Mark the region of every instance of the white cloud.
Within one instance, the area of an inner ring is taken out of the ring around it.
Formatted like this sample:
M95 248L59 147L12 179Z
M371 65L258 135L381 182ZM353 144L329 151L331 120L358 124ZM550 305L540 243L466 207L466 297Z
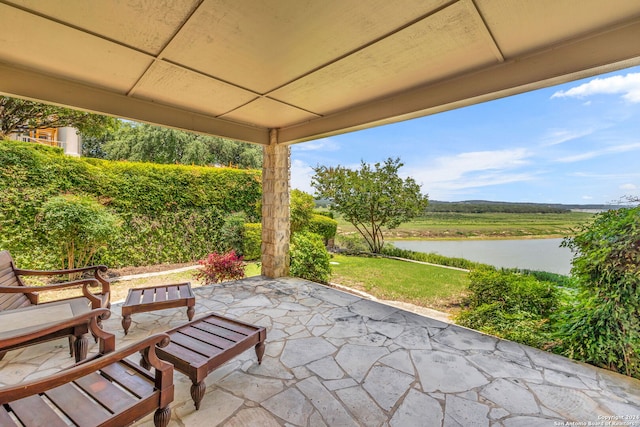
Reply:
M557 162L566 163L571 163L586 160L605 155L610 154L627 152L631 151L640 150L640 143L633 143L631 144L626 144L608 147L604 148L600 150L595 150L574 155L560 158L556 159Z
M587 195L583 195L581 198L584 200L592 200L593 198L593 196Z
M443 197L443 193L449 195L457 190L477 188L531 180L535 178L535 174L531 172L515 172L514 170L529 164L528 158L531 154L526 149L514 149L510 150L503 150L472 152L463 153L453 156L446 156L435 159L432 166L410 167L405 171L407 175L412 177L421 184L423 192L428 192L432 197L439 198Z
M597 78L588 82L564 91L557 91L550 98L571 97L582 98L587 96L601 94L623 94L623 98L628 101L634 103L640 103L640 73L630 73L626 75L620 75L604 78Z
M314 194L315 190L311 186L311 178L314 174L313 168L304 162L300 160L292 160L290 172L290 184L292 189L298 189L302 191L306 192L310 194Z
M583 130L553 130L545 137L543 139L542 146L552 146L561 144L569 141L587 136L595 132L595 129L587 129Z
M627 183L622 185L619 187L621 190L636 190L638 187L635 185L631 183Z
M292 145L292 151L296 151L300 152L307 151L321 151L325 152L332 151L336 151L340 149L340 144L333 139L329 138L326 138L317 140L306 142L294 145Z

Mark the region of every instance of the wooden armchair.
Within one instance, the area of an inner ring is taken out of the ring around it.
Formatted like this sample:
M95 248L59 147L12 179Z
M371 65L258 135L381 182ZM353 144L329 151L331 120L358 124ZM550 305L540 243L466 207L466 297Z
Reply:
M106 348L104 352L51 376L0 388L0 425L33 427L66 425L117 427L129 425L153 411L155 427L166 427L170 419L171 411L169 405L174 399L173 365L159 359L155 353L155 346L164 347L170 340L167 334L157 334L117 351ZM144 352L146 360L155 369L153 374L125 358L139 351Z
M0 317L4 318L0 332L16 331L30 327L35 327L34 322L39 318L50 316L53 321L66 320L87 313L92 309L107 308L101 312L100 320L110 317L110 290L109 281L100 274L108 269L103 265L64 270L26 270L16 268L8 251L0 251ZM66 282L40 286L26 286L22 280L22 276L55 276L65 274L85 273L83 272L93 272L93 278L74 280ZM51 302L39 303L39 292L82 287L82 296L62 299ZM10 345L3 347L0 341L0 360L8 350L57 338L64 335L57 334L39 335L21 342L13 340ZM73 356L75 351L73 344L76 338L81 335L78 329L71 333L66 333L70 338L70 351ZM100 293L91 293L90 287L100 287ZM76 353L76 361L80 355ZM13 316L8 316L10 310ZM88 317L86 325L88 328Z

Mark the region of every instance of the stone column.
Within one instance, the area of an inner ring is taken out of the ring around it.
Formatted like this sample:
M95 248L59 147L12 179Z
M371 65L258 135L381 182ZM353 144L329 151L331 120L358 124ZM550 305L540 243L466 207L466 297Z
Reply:
M290 226L289 188L290 168L290 146L278 144L278 129L270 129L270 144L263 149L262 190L262 242L261 246L262 258L262 275L273 278L288 276L290 263L289 256Z

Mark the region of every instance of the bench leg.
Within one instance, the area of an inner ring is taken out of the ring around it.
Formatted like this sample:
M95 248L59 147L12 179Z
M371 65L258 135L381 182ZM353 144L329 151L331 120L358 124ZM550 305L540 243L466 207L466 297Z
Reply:
M193 383L190 389L191 396L194 402L196 410L198 410L201 402L204 396L206 390L206 386L203 380L197 383Z
M154 414L154 423L155 427L166 427L170 420L171 414L171 410L169 406L165 406L167 407L157 409Z
M187 312L188 320L191 321L193 319L195 311L195 308L193 306L189 306L187 310Z
M255 351L257 356L258 362L260 365L265 351L265 345L264 341L260 341L255 347Z
M123 315L122 321L121 323L124 330L124 334L127 335L129 329L131 324L131 316L127 314L128 315Z
M81 337L75 339L74 346L75 359L76 363L81 361L85 359L87 355L88 347L88 338L86 334Z

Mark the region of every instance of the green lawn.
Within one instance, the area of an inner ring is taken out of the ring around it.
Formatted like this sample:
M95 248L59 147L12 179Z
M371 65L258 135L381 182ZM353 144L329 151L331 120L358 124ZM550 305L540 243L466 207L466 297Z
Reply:
M364 291L378 298L407 302L426 307L450 312L455 311L464 295L468 282L468 272L421 264L384 258L376 258L336 255L332 259L332 282Z

